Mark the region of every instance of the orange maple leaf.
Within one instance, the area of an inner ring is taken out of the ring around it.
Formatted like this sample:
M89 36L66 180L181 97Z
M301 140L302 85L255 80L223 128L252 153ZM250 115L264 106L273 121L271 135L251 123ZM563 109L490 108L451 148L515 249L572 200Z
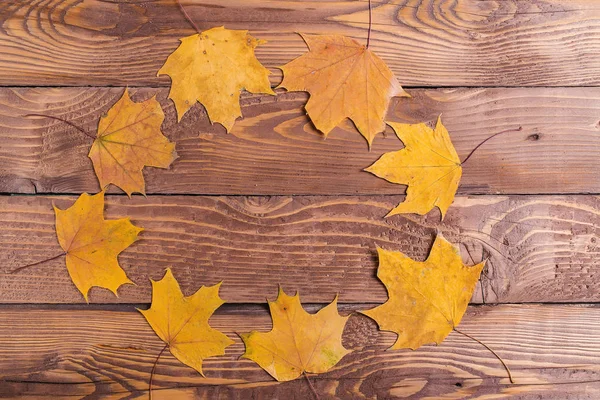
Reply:
M280 288L277 300L269 303L273 326L272 330L267 333L254 331L240 335L246 345L246 350L243 356L256 362L278 381L286 381L295 379L305 372L322 373L327 371L339 362L341 358L351 352L342 346L342 334L346 323L349 317L343 317L338 314L337 307L337 299L314 315L308 314L302 307L298 293L294 296L289 296Z
M141 103L136 103L131 100L127 88L123 95L99 121L97 137L92 145L88 156L92 160L95 172L103 189L111 183L119 187L129 195L136 191L145 195L145 184L142 172L144 166L167 168L177 157L174 143L170 142L161 132L161 125L164 119L164 114L158 101L153 97Z
M169 97L175 104L179 121L183 116L197 101L204 105L212 123L221 123L229 133L236 119L242 116L239 101L242 88L252 93L262 93L274 95L268 77L270 73L255 57L254 49L267 41L255 39L245 30L230 30L223 27L218 27L180 39L181 44L167 59L165 63L158 72L159 76L165 74L170 76L172 81Z
M481 263L471 267L465 266L456 247L455 247L438 234L428 257L424 262L415 261L400 252L386 251L378 247L379 264L377 275L387 288L389 298L386 303L362 313L374 319L382 330L393 331L399 336L391 349L409 348L414 349L428 343L441 343L449 333L457 327L465 312L485 263Z
M63 210L54 207L56 218L56 231L59 243L66 255L66 266L72 281L88 302L88 291L94 286L107 288L117 295L117 289L124 284L133 284L118 263L117 256L137 239L138 235L143 229L132 224L128 218L109 220L104 220L104 191L94 195L82 194L70 208Z
M392 183L408 185L405 200L389 212L386 217L402 213L416 213L420 215L426 214L436 206L440 209L442 220L455 197L462 174L462 163L451 141L448 131L442 123L440 116L434 130L424 123L414 124L405 124L388 122L405 146L403 149L383 154L377 161L365 170Z
M300 34L310 48L308 52L282 67L284 78L280 86L290 91L306 91L311 94L305 108L315 127L326 135L346 118L350 118L367 141L370 147L376 134L382 132L385 128L384 120L391 98L395 96L410 97L402 88L385 62L365 46L350 38L339 35L316 35Z
M225 348L235 343L225 335L209 326L208 321L211 316L224 302L218 295L220 284L209 287L201 287L197 292L185 298L179 286L170 269L167 270L163 278L159 281L152 281L152 305L147 311L139 309L157 335L166 343L171 353L179 360L197 371L204 376L202 369L202 362L204 358L224 354Z

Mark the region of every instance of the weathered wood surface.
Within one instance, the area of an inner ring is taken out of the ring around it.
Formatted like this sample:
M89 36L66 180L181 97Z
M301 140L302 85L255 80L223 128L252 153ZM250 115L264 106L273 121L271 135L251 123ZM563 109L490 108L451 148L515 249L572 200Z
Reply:
M405 86L587 86L600 84L600 61L596 55L600 45L600 8L595 0L491 0L487 1L469 0L448 1L442 0L373 0L373 28L370 47L387 62ZM178 45L178 38L196 33L173 0L148 0L144 2L87 0L52 0L46 1L11 0L0 3L0 85L169 85L169 77L157 78L156 73L166 58ZM276 68L305 52L307 47L295 32L323 34L344 34L366 43L368 20L368 1L298 1L180 0L201 30L223 25L232 29L247 29L255 36L269 42L256 50L258 59L273 71L273 84L280 82L280 71Z
M0 398L147 398L149 373L162 344L132 304L145 308L151 297L149 278L159 279L170 266L186 294L224 279L221 296L229 302L210 321L235 341L224 356L205 360L206 379L168 354L161 358L156 372L154 398L270 398L305 399L313 397L304 378L279 384L250 360L239 360L244 348L236 332L271 329L264 301L275 297L278 283L289 292L299 289L304 303L328 303L339 292L342 315L386 301L385 287L376 279L376 246L404 252L417 259L424 259L437 232L459 245L466 264L489 260L471 302L523 304L471 306L460 328L491 346L510 365L517 384L511 384L498 360L478 344L454 332L440 347L426 346L416 351L385 352L396 336L378 331L373 320L353 314L344 335L344 345L354 351L328 373L310 378L321 398L489 398L600 399L600 307L593 305L524 304L530 302L600 303L600 197L569 193L600 193L600 86L600 6L596 0L374 0L371 48L387 62L414 98L393 100L387 119L405 122L434 121L441 112L461 158L485 138L504 129L524 128L488 141L465 166L459 196L442 224L436 211L427 217L401 216L383 219L388 210L402 200L403 188L361 171L384 153L402 146L390 129L375 139L372 152L349 121L332 132L326 141L314 128L302 109L309 95L278 90L278 96L242 95L243 117L228 136L221 125L212 126L198 104L177 124L173 104L167 98L169 79L155 74L182 37L195 33L173 0L0 0L0 125L0 194L39 194L35 196L0 196ZM92 140L52 119L24 119L26 113L42 113L64 118L94 133L99 119L129 85L136 101L157 95L167 115L162 131L176 143L180 157L169 170L145 169L148 197L107 196L107 218L129 217L146 231L118 260L136 284L122 287L118 298L103 289L92 289L88 307L70 280L62 258L11 275L12 269L62 253L55 238L53 204L66 209L76 197L60 195L100 190L87 155ZM368 1L180 0L201 29L224 25L270 41L257 49L257 57L272 71L271 84L281 81L280 66L307 51L297 32L346 34L364 43L367 35Z
M406 187L389 183L363 171L383 153L400 149L402 145L389 127L386 136L378 135L370 153L364 140L350 123L333 131L326 140L312 126L302 109L307 96L301 93L272 96L246 96L242 99L244 119L238 121L229 135L221 125L211 126L202 107L197 105L177 125L173 103L166 98L168 90L134 89L134 99L143 100L157 93L167 115L163 128L167 137L176 142L180 157L169 170L146 168L147 193L227 194L402 194ZM549 88L412 90L413 99L395 99L388 119L407 122L434 121L441 112L459 154L463 158L481 141L497 132L522 126L524 131L509 133L489 141L466 163L459 191L463 193L599 193L600 147L600 88ZM123 88L4 88L0 93L0 191L10 193L60 192L67 193L94 192L100 190L87 154L92 140L64 123L42 118L22 118L26 113L43 113L64 118L95 134L98 119L121 95Z
M222 295L228 302L262 303L266 297L275 298L278 283L290 292L299 290L305 302L329 302L337 292L341 302L384 302L387 298L385 289L375 276L377 266L376 247L401 251L416 259L424 260L437 231L460 246L465 262L473 264L487 258L489 263L482 277L483 289L476 288L474 302L600 302L600 262L597 256L600 221L600 198L593 196L482 196L458 198L441 224L438 212L423 218L413 215L382 218L392 207L402 200L402 196L282 197L239 197L159 196L142 197L108 196L106 217L111 219L129 216L134 223L144 228L141 239L120 255L121 265L137 285L122 286L119 298L102 289L92 289L90 301L97 303L115 302L130 303L148 302L151 297L149 279L161 279L165 268L172 267L176 277L187 291L223 280ZM8 273L18 267L50 258L62 252L56 240L52 204L64 209L71 205L75 197L3 196L0 202L0 302L23 303L83 303L83 299L70 281L62 258L32 267L15 274Z
M493 348L510 367L516 383L511 385L500 362L479 344L454 332L439 346L425 346L416 351L385 351L396 339L393 333L378 331L374 322L364 316L352 315L344 334L344 345L353 351L328 373L309 377L322 398L400 398L413 395L419 398L440 398L443 394L456 398L490 398L494 395L523 398L563 399L567 398L592 399L600 398L600 308L590 306L534 305L469 307L461 325L461 330L472 335ZM74 396L90 398L147 398L149 372L163 344L133 307L116 310L97 310L85 307L52 309L47 307L27 309L3 306L0 313L0 396L11 397L18 395L43 396L51 393L57 396ZM278 383L251 361L238 358L243 352L243 344L236 333L254 329L268 331L272 323L265 307L223 307L211 319L211 325L236 340L223 357L208 358L204 363L205 378L179 362L167 352L159 361L154 380L154 398L172 398L176 395L186 398L280 398L309 399L311 395L305 379Z

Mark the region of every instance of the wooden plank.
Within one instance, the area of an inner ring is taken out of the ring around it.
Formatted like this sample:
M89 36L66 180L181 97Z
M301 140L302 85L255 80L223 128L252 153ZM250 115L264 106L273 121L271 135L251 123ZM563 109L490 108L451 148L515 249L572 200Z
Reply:
M373 1L373 19L371 48L387 62L405 86L559 86L598 85L600 81L600 62L595 55L600 47L600 10L594 0L514 0L494 1L464 0L449 2L442 0L424 1L420 0L402 1ZM0 7L0 55L0 85L33 85L169 85L169 78L156 78L156 73L168 55L177 47L179 38L196 33L172 0L125 2L54 0L42 1L3 1ZM280 71L275 68L306 52L306 46L295 32L348 35L364 43L367 37L368 1L310 1L216 0L200 1L182 0L192 18L202 30L223 25L232 29L248 29L257 37L269 42L256 50L258 59L273 71L273 84L280 82Z
M282 197L240 197L157 196L143 197L108 196L106 216L110 219L129 216L135 224L145 228L140 240L120 255L121 264L135 284L122 287L118 298L104 289L91 289L90 301L96 303L144 303L150 300L149 278L160 279L168 266L187 292L224 280L221 292L225 301L237 303L260 303L276 293L278 283L291 292L299 289L306 302L326 302L339 292L341 302L384 302L387 298L385 289L375 276L377 264L376 247L401 251L416 259L424 260L437 230L461 247L466 264L489 260L482 279L483 287L476 288L474 302L600 302L600 262L597 255L600 223L600 198L593 196L483 196L458 198L441 224L437 212L424 219L413 215L382 218L392 207L402 200L402 196ZM0 303L82 303L83 299L70 281L62 258L13 274L8 273L18 267L50 258L62 252L56 240L52 204L64 209L71 205L75 197L3 196L0 201Z
M321 398L401 398L413 395L419 398L492 398L496 397L560 399L569 398L598 398L600 394L600 308L593 306L525 305L470 307L461 324L461 329L489 345L504 359L511 369L516 383L511 385L499 361L479 344L453 332L440 346L424 346L418 350L384 351L394 342L395 334L377 331L375 323L364 316L352 315L344 334L343 344L353 351L328 373L309 377ZM68 309L33 308L27 309L3 306L0 313L0 397L37 396L124 398L147 398L149 372L163 344L136 310L111 311L86 308ZM205 379L166 352L159 361L154 380L153 398L173 398L177 395L186 398L278 398L307 399L312 397L304 378L279 384L250 360L239 359L244 347L236 333L254 329L268 331L272 323L265 307L224 308L211 317L211 325L222 331L235 341L224 356L209 358L204 363ZM347 314L350 309L342 307Z
M162 88L157 94L167 115L163 128L166 135L176 142L180 157L169 170L146 168L147 193L246 194L396 194L404 193L404 186L392 184L362 171L385 152L397 150L403 146L390 129L375 139L372 151L368 152L366 143L350 123L334 130L326 140L312 127L303 110L306 94L281 94L276 97L246 96L242 99L244 119L237 122L231 134L226 134L221 125L211 126L202 108L197 106L177 125L173 103L166 98L167 90ZM412 90L413 99L397 99L391 106L389 120L409 122L434 121L441 112L459 154L463 158L479 143L494 133L523 126L523 131L509 133L489 141L466 163L459 191L464 194L481 193L600 193L600 180L597 173L600 168L600 139L599 130L600 88L478 89ZM65 193L96 192L99 187L87 154L92 141L74 129L54 120L23 118L26 113L43 113L62 117L94 133L100 116L121 96L123 88L76 88L44 89L0 88L0 191L10 193L61 192ZM156 94L157 89L134 90L134 99L143 100Z

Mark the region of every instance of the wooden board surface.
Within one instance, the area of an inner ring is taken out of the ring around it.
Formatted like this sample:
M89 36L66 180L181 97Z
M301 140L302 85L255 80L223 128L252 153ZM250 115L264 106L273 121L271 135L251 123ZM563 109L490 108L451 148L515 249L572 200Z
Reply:
M600 84L600 60L596 55L600 45L600 9L594 0L460 0L456 1L436 0L384 1L373 1L373 25L371 48L387 62L404 86L590 86ZM3 1L0 7L0 85L162 85L170 85L169 77L157 78L156 73L168 55L178 46L179 38L195 33L173 0L159 0L139 2L88 0L58 0L38 1ZM247 29L255 36L269 42L256 50L258 59L273 71L273 84L280 82L280 72L277 68L306 51L306 45L295 32L322 34L344 34L366 43L368 20L368 1L252 1L223 0L197 1L181 0L201 30L223 25L231 29Z
M149 278L160 279L166 267L172 267L176 277L188 293L203 285L211 285L223 280L222 296L231 303L262 303L266 297L275 298L278 283L291 293L298 289L306 302L328 302L339 292L341 302L384 302L387 298L385 289L375 276L377 266L376 247L401 251L416 259L424 260L437 231L460 246L465 263L472 264L488 258L488 265L482 277L483 287L476 288L474 302L600 302L600 262L597 258L600 220L600 199L594 196L483 196L458 198L441 225L438 213L422 218L415 216L383 218L387 211L402 200L402 196L284 197L231 197L159 196L141 197L109 196L106 217L111 219L129 216L134 223L144 228L141 239L120 255L120 262L136 285L122 286L118 299L106 290L92 289L90 301L95 303L114 302L133 303L148 302L150 298ZM64 209L72 204L74 197L17 196L0 198L0 302L25 303L82 303L83 298L71 283L62 258L42 264L16 274L8 274L15 268L52 257L62 252L56 240L52 204Z
M162 128L166 136L177 143L179 158L169 170L145 168L148 193L226 194L402 194L406 187L392 184L363 171L384 153L402 148L402 144L389 128L385 135L377 135L370 153L365 142L350 122L334 130L326 140L312 127L303 110L307 95L300 93L271 96L246 96L242 99L244 119L238 121L229 135L221 125L211 126L202 107L197 105L177 125L173 103L166 98L168 90L134 89L134 99L144 100L157 93L167 116ZM462 89L412 90L413 99L394 99L389 115L390 120L414 123L435 120L440 113L462 160L480 142L497 132L522 127L524 131L507 133L488 142L465 164L459 192L464 194L481 193L599 193L600 147L600 88L549 88L483 89ZM87 154L92 140L62 122L41 118L23 118L26 113L43 113L64 118L95 134L98 120L121 95L123 88L0 88L0 191L10 193L60 192L65 193L95 192L100 189Z
M312 399L305 379L279 384L253 362L239 359L244 347L236 333L272 327L264 298L275 299L278 283L291 294L297 289L312 313L339 293L342 315L386 301L386 290L376 277L376 245L423 261L437 233L457 244L467 265L488 259L472 303L459 328L491 346L510 365L517 384L511 384L499 361L480 345L454 332L439 346L425 346L416 351L386 351L396 335L378 331L374 321L354 313L344 333L344 345L354 351L328 373L310 378L321 398L436 398L600 399L600 197L600 83L600 5L594 0L373 0L372 49L387 62L413 98L393 99L387 119L411 123L435 120L440 113L462 160L482 140L502 130L523 128L488 141L464 166L459 195L442 223L437 211L426 217L409 216L382 217L403 198L404 186L391 184L362 171L384 153L403 147L390 128L376 138L371 151L348 120L326 138L314 129L303 108L309 95L277 90L277 96L242 94L242 115L229 135L221 125L212 126L203 107L196 104L178 125L173 104L167 97L170 79L155 74L182 37L196 33L173 0L0 0L0 394L0 398L148 398L149 373L162 344L133 305L146 309L151 297L149 278L159 279L170 266L186 294L224 279L221 295L227 302L210 321L235 341L224 356L205 360L206 379L168 354L161 358L156 372L154 398L246 399L257 398ZM88 306L72 283L61 258L12 274L13 269L61 254L55 235L52 204L66 209L80 193L100 190L87 154L92 140L62 123L44 118L24 118L28 112L61 117L95 134L98 120L129 86L137 102L156 95L167 115L162 130L176 145L180 157L169 170L145 169L148 198L117 196L119 189L108 189L106 218L129 217L146 231L118 259L135 284L121 287L118 298L103 289L92 289ZM256 48L257 58L270 70L273 87L281 81L280 66L308 50L297 32L346 35L366 43L369 1L307 0L180 0L202 30L218 26L245 30L269 42Z
M535 305L469 307L460 329L489 345L502 357L512 370L515 382L511 385L500 362L481 345L454 332L439 346L424 346L418 350L385 351L396 339L393 333L377 331L375 323L364 316L352 315L345 330L343 344L353 351L328 373L309 377L322 399L339 398L401 398L412 395L418 398L440 398L443 394L455 398L490 398L494 395L502 397L558 399L594 399L600 397L600 308L586 306ZM133 308L106 311L85 307L56 309L44 307L27 309L4 306L0 308L0 386L0 397L12 397L16 395L45 396L48 392L62 397L111 398L147 398L148 381L153 362L164 345L141 316ZM159 361L154 381L156 389L153 398L260 398L308 399L312 397L304 378L279 384L251 361L239 358L245 348L236 333L255 329L268 332L271 322L265 307L222 308L211 319L210 324L236 341L223 356L210 358L204 361L205 379L167 353ZM345 307L342 314L352 311Z

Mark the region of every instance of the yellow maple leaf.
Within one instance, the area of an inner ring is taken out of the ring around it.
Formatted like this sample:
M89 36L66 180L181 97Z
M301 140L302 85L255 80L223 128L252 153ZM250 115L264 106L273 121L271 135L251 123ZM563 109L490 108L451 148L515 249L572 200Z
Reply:
M171 353L181 362L193 368L204 376L202 369L202 363L203 359L213 356L224 354L225 348L234 343L229 337L211 327L208 322L213 313L225 302L218 295L220 284L209 287L202 287L191 296L184 297L179 286L170 269L167 269L163 278L159 281L152 281L152 300L151 307L146 310L139 310L143 315L154 331L168 346Z
M377 275L387 288L389 299L384 304L362 313L374 319L382 330L393 331L399 336L391 349L410 348L414 350L424 344L431 343L439 344L460 322L466 310L485 262L467 268L463 263L457 248L438 234L426 262L415 261L400 252L386 251L378 247L379 264Z
M326 135L346 118L350 118L367 141L370 147L376 134L382 132L385 127L384 119L391 98L395 96L410 97L402 88L385 62L365 46L350 38L339 35L315 35L301 34L309 48L308 52L282 67L284 78L280 86L290 91L306 91L311 94L305 108L315 127Z
M102 189L112 183L119 187L129 195L136 191L145 195L145 186L142 170L144 166L167 168L177 157L174 143L170 142L161 132L161 125L164 119L164 114L159 103L154 97L138 104L131 100L127 88L123 95L99 121L97 136L88 155L91 159Z
M236 119L242 116L239 101L241 89L254 93L275 94L271 88L268 76L270 72L255 58L254 48L267 42L253 37L245 30L230 30L223 27L218 27L180 39L181 44L167 59L165 63L158 72L159 76L164 74L170 76L172 81L169 97L175 102L179 122L183 116L197 101L204 105L212 123L221 123L229 133Z
M432 129L424 123L414 124L404 124L388 122L404 145L404 149L383 154L377 161L365 170L392 183L408 185L405 200L389 212L386 217L402 213L416 213L422 215L426 214L435 207L439 207L443 219L455 196L462 173L462 164L451 142L448 132L439 117L435 129Z
M246 350L242 357L250 359L258 364L278 381L287 381L295 379L305 372L316 373L324 373L337 364L341 358L351 352L342 346L342 334L346 323L349 317L343 317L338 314L337 307L337 299L314 315L307 313L302 307L299 295L287 296L280 287L277 300L268 303L273 323L273 329L267 333L254 331L240 335L246 345Z
M54 207L56 218L56 230L59 243L66 255L66 263L67 269L74 284L88 302L88 293L92 286L107 288L117 295L117 289L124 284L133 284L118 263L117 256L137 239L138 235L143 229L133 225L128 218L113 220L105 220L103 215L104 205L104 191L94 195L82 194L70 208L63 210Z

